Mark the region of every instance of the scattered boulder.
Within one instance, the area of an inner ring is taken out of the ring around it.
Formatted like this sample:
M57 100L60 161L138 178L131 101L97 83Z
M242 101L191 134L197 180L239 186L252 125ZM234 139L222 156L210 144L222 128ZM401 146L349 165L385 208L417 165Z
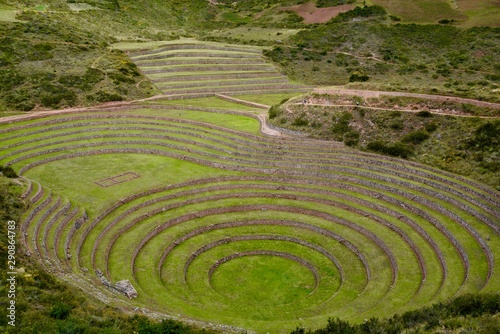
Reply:
M137 298L138 294L134 287L132 285L129 280L121 280L116 283L114 287L117 290L125 294L128 298L132 299L133 298Z
M132 285L129 280L122 280L113 285L104 275L102 271L96 268L95 272L101 283L107 287L117 291L124 294L129 298L131 299L133 298L137 298L138 294L134 287Z

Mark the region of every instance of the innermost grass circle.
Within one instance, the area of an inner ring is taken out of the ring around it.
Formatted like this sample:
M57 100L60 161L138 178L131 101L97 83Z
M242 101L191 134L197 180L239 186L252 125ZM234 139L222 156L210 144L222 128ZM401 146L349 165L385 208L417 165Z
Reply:
M295 261L277 256L263 255L255 255L236 258L220 265L213 274L211 280L212 287L219 293L232 301L245 304L257 304L261 306L270 306L288 304L306 297L314 290L316 283L314 275L311 270Z

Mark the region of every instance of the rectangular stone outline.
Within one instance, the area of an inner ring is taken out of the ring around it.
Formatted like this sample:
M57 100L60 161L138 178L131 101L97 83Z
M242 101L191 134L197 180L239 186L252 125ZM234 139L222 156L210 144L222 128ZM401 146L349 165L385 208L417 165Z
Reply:
M125 182L133 180L140 177L140 175L136 173L132 172L128 172L115 176L103 179L94 182L99 186L104 188L108 187Z

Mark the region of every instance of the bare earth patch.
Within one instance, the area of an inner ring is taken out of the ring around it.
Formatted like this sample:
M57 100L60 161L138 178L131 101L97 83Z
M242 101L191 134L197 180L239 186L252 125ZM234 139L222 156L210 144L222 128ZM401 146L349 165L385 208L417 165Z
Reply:
M341 13L354 9L355 5L343 5L331 7L321 8L317 8L313 2L292 6L282 7L278 9L282 11L288 10L295 11L299 15L304 18L304 23L308 24L315 23L324 23L335 17Z

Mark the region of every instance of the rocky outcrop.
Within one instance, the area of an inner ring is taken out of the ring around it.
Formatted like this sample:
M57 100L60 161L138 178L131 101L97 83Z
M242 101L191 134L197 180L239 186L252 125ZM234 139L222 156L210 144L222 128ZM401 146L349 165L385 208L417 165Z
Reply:
M124 294L126 296L131 299L133 298L137 298L138 294L134 287L132 285L129 280L123 280L119 281L113 285L104 275L101 270L97 269L95 271L96 275L103 285L111 289L119 292Z

